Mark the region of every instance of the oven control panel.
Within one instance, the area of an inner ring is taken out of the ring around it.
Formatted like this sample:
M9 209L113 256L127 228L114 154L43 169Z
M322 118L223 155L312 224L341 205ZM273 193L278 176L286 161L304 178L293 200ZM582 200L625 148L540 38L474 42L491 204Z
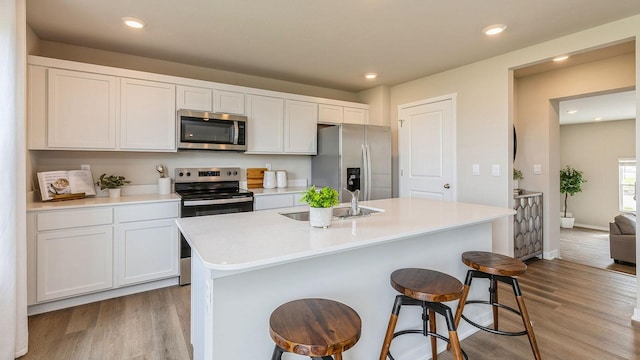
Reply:
M230 167L226 168L175 168L175 182L205 182L228 181L240 181L241 175L241 168Z

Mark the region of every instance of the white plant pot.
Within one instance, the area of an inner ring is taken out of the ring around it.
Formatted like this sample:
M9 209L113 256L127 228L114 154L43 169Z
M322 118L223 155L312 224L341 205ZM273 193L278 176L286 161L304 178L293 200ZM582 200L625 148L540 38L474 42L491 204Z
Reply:
M573 228L575 220L575 218L571 217L561 217L560 219L560 223L562 228Z
M329 207L330 208L319 208L309 207L309 219L311 227L320 227L325 228L330 226L333 213L333 208Z
M110 199L111 198L119 198L121 195L121 188L117 188L115 189L108 189Z

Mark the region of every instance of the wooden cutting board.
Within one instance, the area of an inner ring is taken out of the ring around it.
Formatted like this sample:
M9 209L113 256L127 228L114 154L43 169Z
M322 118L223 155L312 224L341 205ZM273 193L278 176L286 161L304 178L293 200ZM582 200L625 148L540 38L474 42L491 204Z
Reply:
M247 168L247 187L248 189L257 188L261 188L263 187L263 183L264 173L267 169L268 168Z

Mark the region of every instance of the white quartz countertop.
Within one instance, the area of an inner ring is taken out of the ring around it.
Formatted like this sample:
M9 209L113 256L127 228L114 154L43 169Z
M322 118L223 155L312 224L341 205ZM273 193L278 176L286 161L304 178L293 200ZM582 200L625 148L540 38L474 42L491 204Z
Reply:
M176 219L178 226L192 248L201 258L206 266L213 270L235 272L241 272L373 245L484 222L488 222L516 213L513 209L454 202L405 198L390 199L361 202L362 206L385 210L368 216L341 220L334 218L329 228L312 228L307 221L297 221L281 215L280 213L304 211L304 207L269 210L263 211Z
M173 193L166 195L151 194L131 195L122 196L118 198L102 197L88 197L83 199L51 202L31 201L27 201L27 211L37 211L61 209L82 208L91 207L138 204L143 203L163 202L170 201L181 201L180 197Z

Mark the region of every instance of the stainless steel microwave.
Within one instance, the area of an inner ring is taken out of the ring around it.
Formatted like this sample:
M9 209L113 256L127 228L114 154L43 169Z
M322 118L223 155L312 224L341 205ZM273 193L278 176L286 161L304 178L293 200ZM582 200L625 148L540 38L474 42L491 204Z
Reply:
M241 151L247 151L247 116L188 110L180 109L177 114L178 120L178 149L222 150Z

